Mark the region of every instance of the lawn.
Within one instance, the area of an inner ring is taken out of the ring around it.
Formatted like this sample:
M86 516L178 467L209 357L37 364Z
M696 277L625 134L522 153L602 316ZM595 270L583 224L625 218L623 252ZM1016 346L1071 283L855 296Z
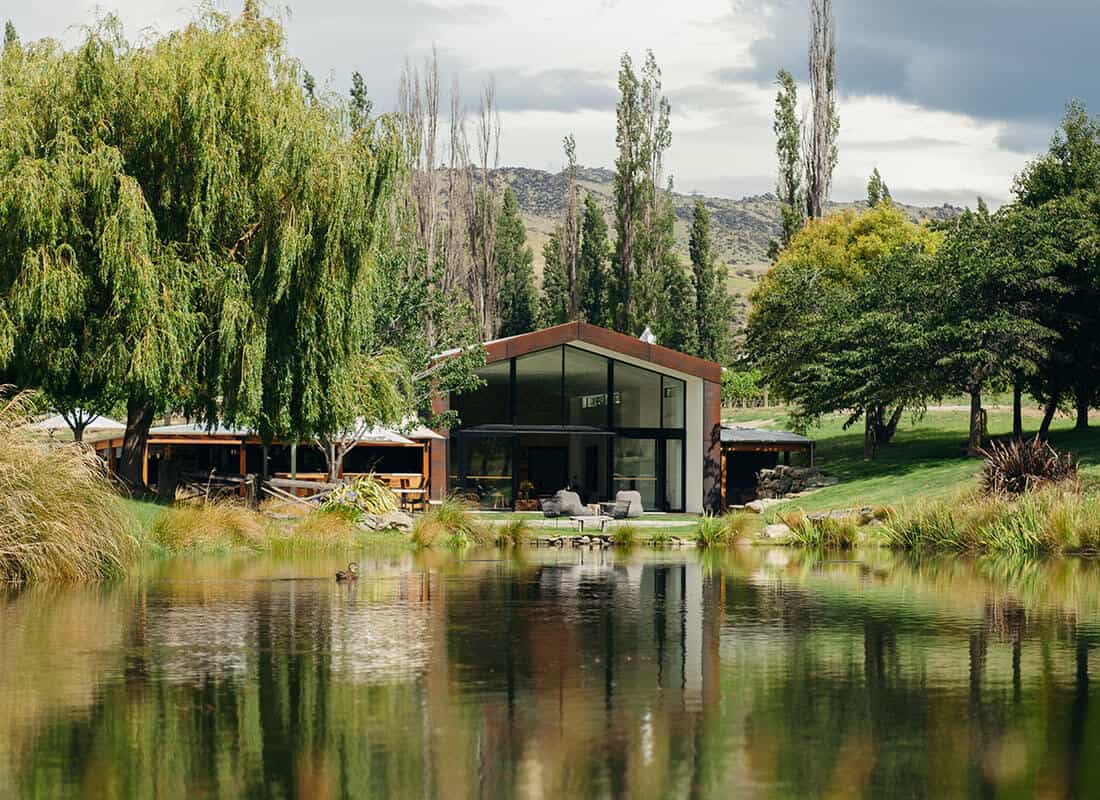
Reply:
M897 505L929 499L949 497L974 484L980 465L979 460L964 456L969 413L963 409L948 406L928 411L919 418L908 417L903 420L893 441L872 461L863 460L862 426L858 423L846 431L842 428L845 417L837 415L826 418L820 426L807 432L817 443L817 466L840 479L839 484L790 501L786 507L812 511L868 505ZM1083 477L1090 483L1100 482L1100 428L1083 431L1072 431L1072 419L1062 417L1054 421L1051 440L1056 447L1074 452L1081 460ZM736 424L751 423L760 427L785 428L787 421L785 408L728 411L723 421ZM1007 407L997 406L988 410L988 425L991 436L1002 436L1011 433L1011 412ZM1030 410L1025 419L1025 430L1036 430L1040 421L1037 412Z

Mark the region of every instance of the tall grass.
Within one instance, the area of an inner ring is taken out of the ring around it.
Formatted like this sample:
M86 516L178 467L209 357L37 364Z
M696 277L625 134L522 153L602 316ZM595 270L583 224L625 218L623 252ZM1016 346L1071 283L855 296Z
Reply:
M696 524L695 533L695 538L700 547L715 547L735 544L737 540L747 537L750 532L753 522L749 515L741 513L728 513L721 516L708 514L703 515Z
M132 520L110 483L104 463L84 445L52 443L35 437L26 427L32 398L25 393L5 401L0 409L0 580L13 581L53 580L64 581L92 581L122 576L140 551Z
M493 536L491 530L474 515L469 508L459 500L451 498L416 518L413 527L411 536L413 543L420 547L430 547L447 546L459 549L475 545L492 544Z
M972 492L958 496L955 500L921 504L904 509L881 528L887 544L899 549L1002 553L1020 555L1034 555L1065 552L1088 553L1100 552L1100 497L1082 494L1062 486L1051 486L1015 497L1006 495L988 495Z
M263 517L238 502L224 500L205 504L185 504L165 509L154 521L149 531L150 541L170 552L179 552L191 550L225 550L242 548L260 551L266 547L267 539Z
M631 548L636 544L639 538L639 532L636 526L629 523L620 523L613 528L611 535L612 541L616 546L624 548Z

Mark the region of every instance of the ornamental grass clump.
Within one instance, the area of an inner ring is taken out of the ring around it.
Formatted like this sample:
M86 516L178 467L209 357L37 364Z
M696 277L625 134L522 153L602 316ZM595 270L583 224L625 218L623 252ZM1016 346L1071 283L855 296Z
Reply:
M637 527L629 523L621 523L613 528L611 534L611 540L615 546L625 548L630 548L636 545L639 538L639 532Z
M138 555L140 545L134 534L134 524L111 485L104 462L84 445L48 442L34 436L26 427L32 398L25 393L7 400L0 409L0 581L95 581L123 576Z
M980 483L987 494L1021 495L1046 485L1076 480L1079 465L1072 454L1060 452L1037 436L1032 439L1019 439L1006 442L994 442L987 448L979 451L984 460Z
M462 501L451 498L432 508L427 512L417 517L412 528L412 542L421 547L431 547L446 546L459 549L471 546L492 544L493 536L489 527L479 520Z
M334 489L321 505L321 509L343 513L354 519L360 514L381 515L398 509L399 503L396 494L383 484L373 472L365 476L358 477Z
M268 545L268 537L263 518L237 500L220 500L207 503L188 503L165 509L154 521L149 533L149 541L169 552L176 553L188 551L226 551L234 549L248 549L260 551Z
M1100 553L1100 497L1087 495L1055 485L1020 495L971 493L960 495L955 501L924 504L903 510L880 528L888 545L899 549L994 553L1027 556L1063 553Z
M498 544L505 546L518 547L528 542L534 534L533 530L529 523L523 519L513 519L500 526L496 531Z
M828 516L818 519L803 515L794 525L789 525L792 538L801 546L834 549L849 549L856 545L858 538L858 522L850 516L842 517L834 517Z
M700 518L696 525L695 538L700 547L712 547L730 545L748 535L752 524L750 517L745 514L734 514L714 515L707 513Z

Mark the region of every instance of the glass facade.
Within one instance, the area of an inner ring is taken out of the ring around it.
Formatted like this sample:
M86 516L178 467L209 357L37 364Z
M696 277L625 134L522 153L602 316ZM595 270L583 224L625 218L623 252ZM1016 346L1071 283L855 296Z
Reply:
M661 375L657 373L620 362L615 362L613 373L613 388L614 426L621 428L660 428L661 412Z
M562 348L555 348L515 358L516 378L515 390L516 404L514 425L562 425L562 369Z
M478 425L507 423L510 418L510 381L511 367L508 361L487 365L478 371L479 376L485 381L484 385L472 391L452 396L451 408L457 412L464 428Z
M597 427L608 427L608 359L602 356L566 346L564 368L564 387L566 402L567 424Z
M451 435L451 490L487 508L512 507L518 499L525 504L562 488L573 488L588 503L613 500L617 490L639 491L645 510L682 510L684 506L684 443L686 384L681 380L566 344L491 364L479 371L486 385L465 395L451 397L461 422Z
M631 490L640 492L644 509L653 510L663 507L658 505L658 443L656 439L640 439L619 437L615 440L613 472L613 491Z

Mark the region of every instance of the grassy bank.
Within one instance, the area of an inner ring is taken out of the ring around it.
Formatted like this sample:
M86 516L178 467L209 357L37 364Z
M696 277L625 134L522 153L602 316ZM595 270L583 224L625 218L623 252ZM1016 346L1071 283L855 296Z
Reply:
M929 410L921 419L904 418L892 443L881 449L877 460L863 460L862 428L857 425L846 431L842 428L845 417L838 415L827 417L820 426L806 432L817 441L817 465L841 480L838 484L789 501L775 508L781 511L798 510L809 512L866 506L900 506L911 500L950 500L961 490L975 485L981 462L965 455L969 415L964 408ZM1096 416L1098 428L1074 432L1070 418L1057 418L1052 427L1051 441L1057 448L1075 453L1081 462L1081 476L1086 489L1100 485L1100 416ZM764 427L784 429L786 425L786 409L772 408L727 412L725 421L734 424L754 423ZM987 412L990 435L999 436L1011 434L1011 410L997 406ZM1036 411L1031 411L1025 418L1025 429L1034 432L1040 422Z

